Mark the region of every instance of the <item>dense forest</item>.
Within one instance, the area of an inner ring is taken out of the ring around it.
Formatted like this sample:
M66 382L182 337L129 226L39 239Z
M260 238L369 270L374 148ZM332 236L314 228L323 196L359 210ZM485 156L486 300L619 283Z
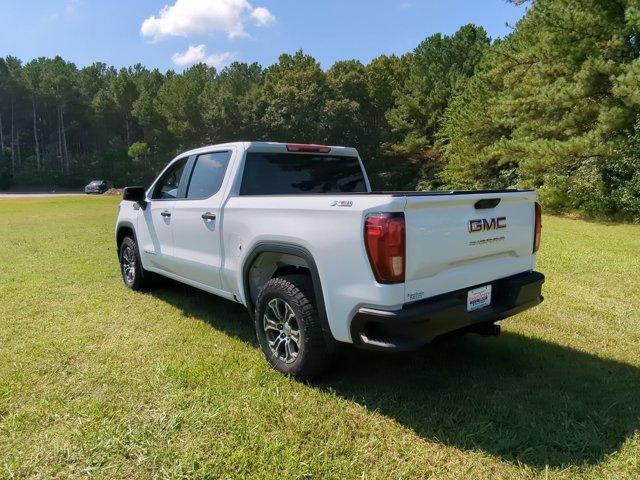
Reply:
M426 189L536 187L547 210L640 220L640 0L536 0L506 38L492 41L482 27L467 25L451 36L433 34L404 56L380 56L366 65L354 60L337 62L325 72L314 58L301 52L282 55L277 63L268 67L236 62L219 72L200 63L180 73L150 70L141 65L117 70L100 62L80 69L61 58L38 58L25 63L12 56L0 58L0 188L15 186L78 187L91 178L103 178L121 184L147 182L178 151L210 143L255 139L357 146L371 174L374 186L381 189Z

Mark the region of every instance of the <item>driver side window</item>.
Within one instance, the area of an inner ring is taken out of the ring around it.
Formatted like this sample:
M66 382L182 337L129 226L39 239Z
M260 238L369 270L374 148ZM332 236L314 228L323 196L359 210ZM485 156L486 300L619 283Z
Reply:
M188 159L186 157L175 162L163 175L157 182L153 192L152 199L172 200L178 197L179 186Z

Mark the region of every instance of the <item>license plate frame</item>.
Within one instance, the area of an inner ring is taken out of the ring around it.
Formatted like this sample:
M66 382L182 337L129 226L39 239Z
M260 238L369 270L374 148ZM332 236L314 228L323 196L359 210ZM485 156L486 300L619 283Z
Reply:
M492 285L488 284L483 286L472 289L467 292L467 311L471 312L485 308L491 305L492 297Z

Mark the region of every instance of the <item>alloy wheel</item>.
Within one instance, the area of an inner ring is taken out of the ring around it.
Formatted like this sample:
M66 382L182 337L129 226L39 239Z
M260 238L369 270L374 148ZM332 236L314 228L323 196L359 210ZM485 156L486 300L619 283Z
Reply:
M295 361L300 351L301 339L300 329L294 312L291 306L284 300L280 298L273 298L267 305L263 318L263 328L269 348L273 356L286 363L291 363Z
M121 260L123 272L124 277L127 284L131 284L135 279L135 268L136 266L135 255L132 247L127 245L124 248L122 252L122 258Z

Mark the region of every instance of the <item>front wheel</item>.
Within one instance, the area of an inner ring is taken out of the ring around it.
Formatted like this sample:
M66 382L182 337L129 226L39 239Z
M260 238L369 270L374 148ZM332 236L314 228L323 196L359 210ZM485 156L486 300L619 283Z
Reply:
M124 238L120 246L119 257L123 281L127 287L133 290L141 290L145 285L145 273L143 269L137 245L135 241L132 237L129 236Z
M255 324L258 341L267 361L275 370L300 380L310 379L324 372L330 364L332 359L324 338L317 311L310 279L304 275L289 275L269 280L262 289L256 302Z

